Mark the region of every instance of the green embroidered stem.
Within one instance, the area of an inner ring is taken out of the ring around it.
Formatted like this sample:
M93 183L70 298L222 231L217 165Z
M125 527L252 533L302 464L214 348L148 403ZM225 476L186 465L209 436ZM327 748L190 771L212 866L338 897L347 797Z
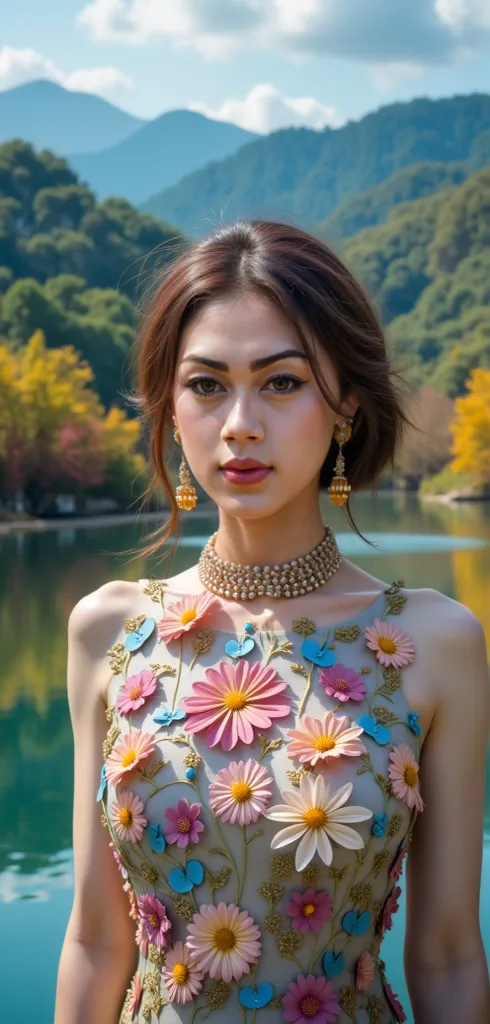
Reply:
M171 709L173 712L175 709L176 701L178 693L181 678L183 659L183 640L181 635L179 641L179 659L176 682L172 704Z
M298 707L297 717L300 718L302 714L311 689L313 671L315 666L312 662L309 670L305 689Z
M224 847L224 852L232 867L236 881L236 904L238 905L239 901L240 883L240 877L236 862L226 839L220 822L217 815L213 814L213 818L221 841ZM197 783L194 781L188 783L193 788L201 803L204 803Z
M247 846L246 827L244 824L242 827L242 878L237 898L237 905L239 905L241 900L242 895L245 882L246 875L247 861Z
M205 1003L200 1003L202 1004L198 1004L194 1007L190 1021L190 1024L194 1024L194 1022L198 1012L203 1009L207 1009L209 1004Z
M175 779L154 788L151 793L148 794L145 799L148 800L159 792L171 786L176 785L189 785L194 788L191 781L186 779Z

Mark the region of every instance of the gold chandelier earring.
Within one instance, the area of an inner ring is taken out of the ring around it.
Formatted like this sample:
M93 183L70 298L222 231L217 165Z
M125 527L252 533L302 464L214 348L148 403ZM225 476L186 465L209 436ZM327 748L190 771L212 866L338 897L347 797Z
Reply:
M197 492L195 487L192 482L189 469L183 453L179 469L179 476L180 484L176 489L176 502L180 509L185 510L191 510L197 505ZM175 424L174 429L174 438L177 444L181 447L182 443L179 427Z
M347 418L343 418L338 420L334 427L333 435L339 446L334 475L328 490L332 504L336 506L344 506L347 502L351 491L351 487L345 475L345 459L343 453L343 445L350 439L352 432L352 419Z

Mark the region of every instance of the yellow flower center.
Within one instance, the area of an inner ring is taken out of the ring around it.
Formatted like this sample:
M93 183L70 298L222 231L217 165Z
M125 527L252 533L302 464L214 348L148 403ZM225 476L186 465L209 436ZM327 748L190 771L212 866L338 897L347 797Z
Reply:
M236 802L241 803L248 801L251 797L253 793L252 787L248 783L242 782L233 783L230 791L233 798Z
M315 829L323 827L327 821L327 814L323 808L311 807L304 814L304 821L308 828Z
M133 820L133 816L132 811L128 808L124 807L119 809L119 817L121 825L128 827L132 826Z
M328 751L332 749L336 746L336 740L331 736L326 735L322 735L316 739L313 744L315 749L320 752L324 752Z
M187 625L191 622L195 620L197 616L197 611L194 607L182 613L180 617L180 621L183 626Z
M303 916L308 917L312 915L315 911L315 905L311 903L304 905L302 909Z
M314 995L308 995L303 998L300 1003L300 1009L303 1016L308 1018L316 1016L321 1006L320 1002Z
M121 766L126 767L133 763L136 759L137 756L135 748L129 748L123 755L121 759Z
M377 641L379 647L384 653L389 654L394 654L397 649L395 642L391 638L384 636L379 636Z
M235 949L236 945L236 937L233 931L227 928L221 928L215 933L214 940L214 944L217 950L222 953L226 953Z
M186 817L182 817L177 820L177 827L179 832L183 834L187 834L191 828L191 824L190 820Z
M132 687L130 691L130 696L131 700L136 700L141 694L141 688L139 684L137 684Z
M224 704L229 710L238 711L245 707L247 702L246 698L243 693L236 691L231 691L224 697Z
M413 787L417 785L419 780L419 773L418 768L414 765L407 765L404 772L404 778L406 783L409 787Z
M160 928L160 920L159 916L155 913L153 912L148 915L148 920L150 924L153 928L158 929Z
M188 966L182 963L176 963L172 970L172 977L175 982L179 985L184 985L187 983L189 976L189 970Z

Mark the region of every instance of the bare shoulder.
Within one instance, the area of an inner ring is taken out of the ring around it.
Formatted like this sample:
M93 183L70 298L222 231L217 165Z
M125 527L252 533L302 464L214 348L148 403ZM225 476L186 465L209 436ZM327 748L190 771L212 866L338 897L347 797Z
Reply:
M83 645L95 659L104 655L114 636L120 629L123 618L130 616L142 591L137 583L121 580L112 580L80 599L71 612L68 623L69 642Z
M423 635L428 634L434 639L440 638L450 645L458 644L466 640L473 642L479 637L484 640L483 628L479 620L467 606L455 600L432 588L421 588L410 590L404 590L409 599L407 606L407 622L409 617L413 624L417 624Z

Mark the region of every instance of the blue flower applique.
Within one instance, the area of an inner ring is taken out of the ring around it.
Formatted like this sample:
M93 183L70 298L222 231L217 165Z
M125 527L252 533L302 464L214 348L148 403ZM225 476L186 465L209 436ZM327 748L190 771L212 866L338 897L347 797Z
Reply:
M372 826L372 834L380 838L385 836L388 819L388 815L385 813L379 813L374 815L374 818Z
M420 736L422 732L421 727L419 723L419 713L414 711L410 711L407 716L407 723L409 727L415 735Z
M250 985L240 989L238 997L240 1004L246 1009L256 1010L265 1007L272 999L274 994L274 990L272 985L266 982L262 982L255 987Z
M176 867L171 870L168 877L168 881L171 888L177 893L182 894L191 891L195 885L199 885L203 882L205 873L203 865L198 860L189 860L184 868L180 867Z
M96 797L96 802L102 801L107 786L106 769L105 763L104 763L101 770L100 777L100 781Z
M161 830L160 825L157 823L148 825L145 830L148 833L149 837L150 846L153 851L157 853L163 853L166 848L166 840Z
M390 732L387 727L377 722L375 718L369 715L361 715L357 723L361 727L362 727L365 733L376 741L380 745L385 745L390 742Z
M186 712L182 709L178 708L173 711L167 708L160 707L153 713L153 721L158 724L166 727L175 721L180 721L186 718Z
M152 635L156 624L153 618L147 617L142 623L138 630L129 633L126 637L125 644L126 650L132 653L140 649L148 638Z

